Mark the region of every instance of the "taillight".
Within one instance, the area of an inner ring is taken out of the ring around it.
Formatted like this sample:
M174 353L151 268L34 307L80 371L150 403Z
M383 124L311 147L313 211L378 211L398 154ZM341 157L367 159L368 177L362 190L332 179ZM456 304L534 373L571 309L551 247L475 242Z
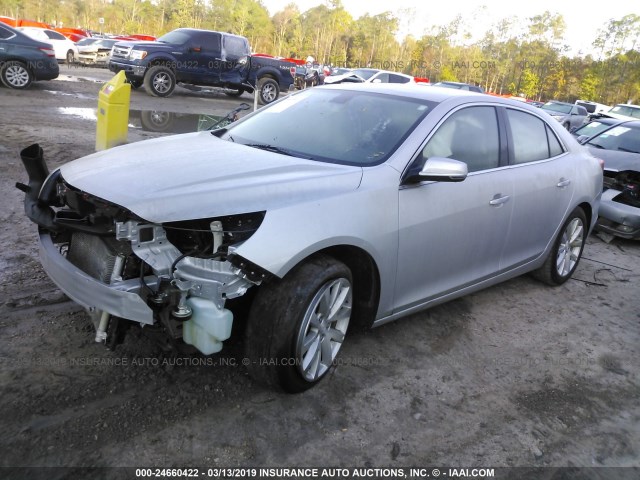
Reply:
M603 171L604 169L604 167L605 163L603 159L598 158L597 160L599 161L600 166Z
M47 48L39 47L38 49L50 57L55 57L55 52L53 49L49 48Z
M296 67L290 67L290 71L291 75L295 77L296 71Z

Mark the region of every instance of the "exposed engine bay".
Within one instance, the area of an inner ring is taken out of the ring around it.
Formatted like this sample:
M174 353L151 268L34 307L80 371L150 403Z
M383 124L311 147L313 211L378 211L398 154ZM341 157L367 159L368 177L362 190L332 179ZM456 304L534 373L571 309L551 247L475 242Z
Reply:
M243 296L252 286L259 285L269 274L233 253L232 248L250 237L260 226L266 212L259 212L159 224L148 222L123 208L75 188L67 183L58 170L49 175L40 146L33 145L22 151L21 157L29 175L29 185L16 184L25 194L25 209L30 218L40 226L41 256L48 273L67 295L88 309L96 327L96 342L106 342L111 349L123 340L126 330L135 323L152 332L164 348L180 350L185 342L206 355L222 350L222 342L230 337L234 314L224 306L228 300Z
M630 171L616 172L608 170L604 170L604 188L617 190L622 192L614 198L614 201L634 207L640 208L640 173L635 171Z

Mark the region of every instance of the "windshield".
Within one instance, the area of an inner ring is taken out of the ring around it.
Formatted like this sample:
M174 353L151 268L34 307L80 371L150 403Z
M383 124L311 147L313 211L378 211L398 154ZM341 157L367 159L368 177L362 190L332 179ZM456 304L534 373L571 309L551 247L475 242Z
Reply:
M572 106L572 105L561 104L553 102L548 102L542 106L541 109L565 114L569 114L571 112Z
M76 43L76 45L80 46L84 46L92 44L97 42L100 39L94 38L84 38Z
M385 94L352 90L333 89L318 87L293 94L239 123L231 126L220 138L268 150L324 162L366 166L382 163L391 155L418 124L436 104L435 102Z
M174 30L162 36L157 39L158 42L173 44L178 45L182 45L186 43L190 38L188 34L182 31L178 30Z
M604 123L597 121L593 121L575 130L573 133L578 136L588 136L590 137L599 133L611 127L611 124Z
M111 48L117 42L116 40L104 39L100 39L93 45L100 47L106 47Z
M619 105L612 108L609 112L636 118L640 118L640 107L634 107L629 106Z
M616 126L602 133L587 143L587 145L608 150L614 150L635 153L640 153L640 127L636 127Z
M434 86L450 88L457 89L462 89L463 85L461 84L456 84L444 82L437 82L439 83L435 83Z
M355 74L365 80L367 80L380 71L376 70L364 69L356 69L350 73Z

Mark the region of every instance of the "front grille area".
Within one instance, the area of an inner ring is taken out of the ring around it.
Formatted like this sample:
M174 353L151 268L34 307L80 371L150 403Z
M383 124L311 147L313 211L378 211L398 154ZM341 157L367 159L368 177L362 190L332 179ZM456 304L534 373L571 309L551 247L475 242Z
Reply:
M131 50L131 47L124 47L114 46L112 52L112 57L115 58L127 59Z

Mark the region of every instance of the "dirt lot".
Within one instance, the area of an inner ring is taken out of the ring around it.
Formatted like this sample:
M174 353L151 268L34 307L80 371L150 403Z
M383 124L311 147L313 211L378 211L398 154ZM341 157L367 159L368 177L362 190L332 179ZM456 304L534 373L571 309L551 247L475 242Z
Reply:
M343 348L339 368L317 388L297 396L274 393L251 383L243 366L241 340L232 341L219 358L166 358L144 337L131 337L114 352L94 342L93 328L84 312L61 293L42 271L37 256L36 228L23 215L22 196L14 182L26 180L17 152L34 141L41 144L51 167L94 151L95 122L90 119L101 81L111 76L103 70L62 68L62 79L36 84L22 93L0 88L0 222L0 419L2 428L0 466L369 466L595 466L640 466L640 380L638 374L640 347L640 244L616 239L609 245L592 235L574 279L560 288L549 288L526 276L369 332L353 334ZM138 90L132 93L132 109L222 114L238 103L217 91L200 96L182 89L169 99L155 99ZM157 135L138 125L130 129L130 142Z

